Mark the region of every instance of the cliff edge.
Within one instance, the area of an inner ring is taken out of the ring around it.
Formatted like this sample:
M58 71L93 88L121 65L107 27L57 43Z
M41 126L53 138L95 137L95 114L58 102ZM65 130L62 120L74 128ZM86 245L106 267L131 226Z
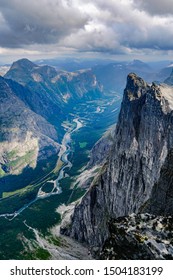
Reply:
M88 191L75 208L69 226L65 228L61 228L61 232L89 245L94 253L101 250L105 242L110 236L110 221L119 217L127 216L133 213L150 212L148 213L163 215L173 215L173 187L171 183L173 178L171 168L172 164L173 134L173 88L165 84L159 86L154 84L148 85L144 80L132 72L127 78L127 83L124 94L118 121L114 135L114 143L109 158L102 168L101 172L93 181Z

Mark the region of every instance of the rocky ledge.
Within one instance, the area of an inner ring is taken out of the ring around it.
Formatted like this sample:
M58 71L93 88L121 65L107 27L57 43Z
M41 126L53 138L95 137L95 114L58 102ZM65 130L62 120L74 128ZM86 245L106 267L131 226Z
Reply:
M161 216L157 216L146 213L144 214L131 214L130 216L117 218L117 219L110 221L109 226L110 233L110 237L111 238L107 239L99 256L100 259L165 259L173 259L173 217L171 216L165 217Z

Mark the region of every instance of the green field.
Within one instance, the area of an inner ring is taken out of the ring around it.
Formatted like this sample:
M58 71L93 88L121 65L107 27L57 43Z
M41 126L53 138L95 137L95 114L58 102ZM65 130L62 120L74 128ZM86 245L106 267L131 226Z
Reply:
M79 142L79 145L81 149L85 148L87 146L87 142Z

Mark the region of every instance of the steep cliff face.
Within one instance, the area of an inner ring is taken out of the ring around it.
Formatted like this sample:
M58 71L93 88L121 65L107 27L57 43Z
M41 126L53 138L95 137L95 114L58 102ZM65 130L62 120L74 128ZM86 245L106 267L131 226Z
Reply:
M75 208L71 223L68 228L62 229L62 232L83 242L87 242L91 246L93 250L99 251L103 244L110 234L108 227L110 219L128 215L132 213L137 213L149 207L154 214L156 210L151 199L155 195L153 189L155 185L161 178L163 171L160 170L169 162L170 152L173 146L173 89L165 85L157 86L153 84L150 86L142 79L132 73L128 75L127 81L118 122L115 130L114 143L111 153L108 160L104 165L99 175L93 181L88 191L79 204ZM166 208L161 202L163 209L159 211L165 214L173 214L170 207ZM171 184L166 188L160 183L163 189L168 189L172 188ZM172 196L169 199L169 205L173 203ZM165 198L164 202L168 201L168 197L165 193ZM157 185L159 197L160 186Z
M104 134L96 143L92 149L90 153L90 160L88 164L88 168L91 168L96 166L97 165L101 165L106 162L109 155L112 147L114 143L115 131L115 126L113 126L108 130L104 133Z
M152 192L150 198L147 202L143 209L143 213L145 211L159 215L173 215L173 149L170 149L166 158L164 165L162 166L159 179L155 184L152 190Z
M13 174L17 175L22 173L23 169L30 167L34 169L39 161L47 159L59 151L59 145L57 142L58 139L56 131L53 126L40 116L31 111L16 95L12 88L9 85L7 80L1 77L0 78L0 146L0 177Z
M88 189L94 179L98 176L103 165L106 163L113 145L114 141L113 141L115 130L115 126L113 126L97 141L90 152L90 159L86 167L85 168L76 179L74 183L78 185L78 187Z

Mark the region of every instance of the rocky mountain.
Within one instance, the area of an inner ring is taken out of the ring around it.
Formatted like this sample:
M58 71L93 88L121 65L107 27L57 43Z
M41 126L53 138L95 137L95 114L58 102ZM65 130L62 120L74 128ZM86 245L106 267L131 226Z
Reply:
M30 168L34 169L40 161L47 159L47 160L58 152L59 148L57 133L53 126L46 121L46 120L29 109L22 100L18 97L21 93L25 94L25 88L19 85L18 84L14 91L14 83L13 88L7 79L0 77L0 143L1 141L0 150L0 177L11 175L20 175L24 169Z
M23 100L27 106L29 106L31 110L47 119L51 119L53 115L54 116L62 117L61 103L62 101L57 93L56 97L50 88L46 85L47 81L43 79L45 79L44 75L45 69L40 69L38 66L27 59L22 59L13 63L10 69L5 75L4 77L11 80L10 85L15 91L18 86L17 94L19 98ZM52 77L54 69L50 67L49 72L47 68L47 73L48 77ZM20 85L24 86L26 90L20 90Z
M73 72L58 71L53 67L45 65L39 66L27 59L22 59L13 63L10 69L4 76L4 78L0 77L0 115L1 119L0 124L0 140L1 144L0 151L0 182L2 186L0 192L14 190L26 186L40 175L45 173L54 168L57 158L57 154L59 150L58 138L57 133L59 134L59 140L62 136L64 131L61 125L71 111L76 102L83 102L86 100L92 100L103 95L103 87L97 82L96 78L91 71L87 70Z
M61 232L70 236L82 242L87 243L93 253L98 257L104 246L114 233L110 228L110 224L117 223L116 218L127 216L130 225L130 219L128 215L148 212L153 215L157 215L166 216L173 215L172 174L173 127L173 88L165 84L158 86L154 83L150 85L132 72L127 78L127 84L125 89L120 113L117 125L113 134L114 142L107 161L102 166L101 170L93 180L87 192L81 200L76 206L69 225L61 228ZM132 236L127 229L121 236L121 224L119 224L119 234L117 238L122 245L124 241L133 251L132 245L134 240L139 241L139 236L147 235L151 237L153 243L163 243L155 232L151 232L151 227L146 224L144 225L148 233L143 232L135 218L132 224L137 227L138 232ZM156 253L146 255L150 247L147 244L148 237L143 239L144 251L144 255L139 255L140 250L137 250L139 254L134 254L134 258L160 258L160 254L164 258L168 258L173 255L172 239L172 230L168 222L167 228L169 248L165 249L168 252L164 254L158 252L159 245L152 251ZM130 249L126 252L126 258L131 258ZM161 218L156 218L155 222L159 222ZM151 217L147 220L155 219ZM161 239L165 239L163 235ZM118 258L122 258L121 254ZM106 248L109 248L110 243Z
M58 120L63 118L65 109L72 103L77 101L94 99L103 96L103 88L98 82L93 74L90 70L86 70L74 72L57 71L54 67L48 66L47 65L39 66L33 63L27 59L22 59L13 63L9 71L5 75L4 77L20 84L26 87L28 91L25 91L25 96L19 93L20 90L18 90L20 97L33 111L49 120L54 118ZM10 82L12 87L14 82ZM14 86L16 89L16 84Z

